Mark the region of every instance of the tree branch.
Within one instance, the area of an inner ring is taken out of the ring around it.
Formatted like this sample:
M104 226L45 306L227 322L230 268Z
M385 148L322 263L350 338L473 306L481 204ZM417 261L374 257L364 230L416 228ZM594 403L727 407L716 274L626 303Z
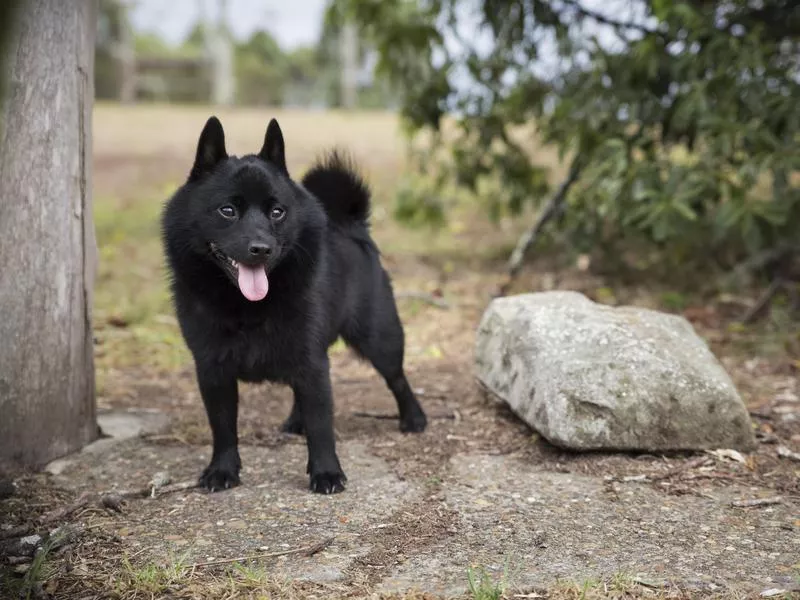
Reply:
M583 18L588 18L602 24L610 26L616 29L625 29L637 31L644 34L660 34L658 30L651 29L641 24L621 21L606 16L590 9L585 8L579 0L561 0L564 5L574 9L579 16Z
M572 161L568 175L548 202L544 205L532 227L521 236L509 260L508 267L508 279L501 288L501 295L505 294L508 288L515 279L521 267L526 254L530 248L535 242L544 226L559 212L565 202L568 191L578 178L583 168L584 164L582 155L578 155Z

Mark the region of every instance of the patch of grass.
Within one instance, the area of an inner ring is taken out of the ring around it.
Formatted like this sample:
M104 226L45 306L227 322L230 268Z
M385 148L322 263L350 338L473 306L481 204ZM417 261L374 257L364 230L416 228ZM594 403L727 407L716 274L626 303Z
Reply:
M193 569L188 563L180 562L167 565L153 563L137 566L124 563L101 573L96 572L75 576L66 575L60 587L72 589L71 598L113 598L117 600L152 600L156 599L183 600L229 599L246 600L264 600L268 599L299 600L311 597L322 598L338 598L326 586L286 580L270 575L266 567L236 564L226 567Z
M541 597L550 600L632 600L646 598L650 600L693 600L699 598L719 600L743 600L752 596L746 592L734 589L714 593L681 589L657 578L653 579L640 575L634 576L628 573L620 572L604 578L589 578L581 580L560 580L548 589L538 592Z
M328 351L329 355L339 354L347 351L348 349L346 344L342 338L337 338L335 342L330 346Z
M473 600L500 600L503 596L505 589L505 584L503 580L495 581L482 565L481 567L471 567L467 569L468 586L470 595Z
M187 577L190 571L186 561L186 554L176 559L170 560L163 564L158 564L154 562L149 562L142 565L134 566L126 556L122 560L122 571L116 579L116 591L121 594L132 592L154 595L170 590L174 586L187 583Z
M241 583L259 585L270 580L269 574L265 568L259 565L253 564L234 563L228 570L228 575L231 580L239 580Z
M510 565L510 558L505 559L502 573L497 580L489 573L485 566L470 566L467 571L468 587L469 594L473 600L499 600L505 597L505 593L510 585L511 574Z
M666 291L661 294L660 301L662 306L667 310L675 312L680 312L684 310L688 304L688 300L685 295L675 291Z
M173 369L186 364L190 358L175 319L163 263L162 250L159 235L159 217L163 199L153 196L133 202L122 203L112 198L100 198L95 204L95 221L99 256L94 305L94 328L97 344L95 356L100 390L109 369L137 366Z
M52 563L51 558L52 551L63 542L64 533L56 533L44 542L40 549L36 552L27 570L21 578L8 571L3 573L0 583L0 591L7 591L9 595L4 597L28 600L41 597L48 580L56 573L57 569Z

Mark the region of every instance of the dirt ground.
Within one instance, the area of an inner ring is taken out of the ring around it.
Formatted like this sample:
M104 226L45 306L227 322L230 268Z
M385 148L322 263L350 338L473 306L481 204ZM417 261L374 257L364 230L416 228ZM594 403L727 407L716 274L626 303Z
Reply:
M573 288L599 301L633 303L685 313L733 375L751 412L760 446L752 455L713 453L683 455L571 454L550 446L477 386L472 375L473 331L502 276L502 259L523 223L492 226L469 210L456 210L448 228L437 233L404 230L391 219L391 193L406 174L403 144L393 115L279 112L292 172L301 172L317 151L332 143L350 147L376 191L374 231L394 283L407 336L407 373L429 416L430 427L422 436L399 433L392 397L372 370L338 345L331 350L339 455L350 482L345 493L324 498L307 492L304 440L277 432L290 407L289 391L272 385L243 385L240 420L243 486L212 495L190 487L210 456L210 439L189 356L179 336L164 283L157 219L162 201L186 173L207 108L99 106L95 118L95 211L100 252L95 315L100 420L111 434L119 421L149 424L139 436L103 439L83 452L53 463L45 473L18 475L13 493L0 501L0 597L105 598L291 598L364 597L581 598L800 597L800 461L800 339L797 326L777 308L760 324L743 328L735 320L753 300L753 295L700 297L661 281L623 283L547 256L527 265L513 292ZM256 151L270 112L223 111L231 151ZM8 542L28 533L46 533L58 527L32 563L15 557Z

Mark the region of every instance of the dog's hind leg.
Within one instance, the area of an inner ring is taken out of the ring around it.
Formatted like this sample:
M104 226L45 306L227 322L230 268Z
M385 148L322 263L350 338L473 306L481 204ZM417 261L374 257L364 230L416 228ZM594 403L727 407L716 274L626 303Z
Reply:
M283 423L280 428L280 432L299 435L305 435L305 429L300 404L297 398L295 396L290 414L288 417Z
M404 353L404 333L390 291L390 301L383 305L374 331L364 331L355 323L344 332L342 337L357 353L368 359L384 380L396 399L400 420L400 430L404 432L422 432L426 428L427 422L426 416L405 375L403 367Z

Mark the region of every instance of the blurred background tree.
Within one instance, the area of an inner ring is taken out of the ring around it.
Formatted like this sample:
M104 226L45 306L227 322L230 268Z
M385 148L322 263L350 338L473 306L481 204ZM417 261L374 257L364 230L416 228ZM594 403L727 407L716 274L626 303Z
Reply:
M787 0L658 0L594 2L575 0L335 0L335 11L358 22L362 35L379 50L379 68L401 91L402 112L411 134L427 133L419 164L437 190L452 183L477 193L494 218L519 215L525 207L539 207L538 219L519 243L510 263L512 274L544 225L554 217L574 252L603 251L606 256L619 256L626 248L649 247L656 263L679 265L692 260L706 265L767 267L775 277L785 273L800 244L800 145L800 4ZM432 204L430 184L418 194L402 194L396 214L411 222L441 221L442 208ZM537 163L533 139L556 146L570 166L559 188L551 193L547 171ZM489 180L491 193L480 193Z
M282 48L271 32L265 29L257 29L243 39L234 39L223 16L214 22L202 15L179 45L171 44L154 31L131 31L130 12L136 2L120 0L99 0L95 85L98 99L119 100L126 84L124 58L134 63L128 72L133 99L141 101L189 102L206 103L212 100L214 34L218 32L231 44L233 55L234 104L252 106L287 106L325 108L341 106L343 101L341 73L343 69L341 51L342 27L336 19L324 18L321 34L315 44L288 49ZM375 50L364 40L358 40L355 69L357 73L355 108L384 108L392 106L392 98L385 77L375 77Z

